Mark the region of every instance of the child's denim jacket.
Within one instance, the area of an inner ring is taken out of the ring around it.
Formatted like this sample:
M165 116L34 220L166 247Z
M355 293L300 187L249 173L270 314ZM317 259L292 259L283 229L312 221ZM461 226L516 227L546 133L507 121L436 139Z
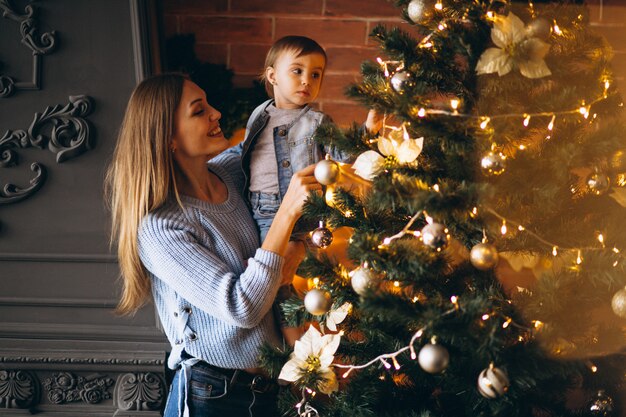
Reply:
M281 202L287 190L291 179L294 173L324 158L324 149L314 141L313 136L318 126L324 121L331 121L328 117L322 113L313 109L307 105L291 123L274 128L273 134L278 172L279 196ZM240 153L242 166L245 176L245 188L243 192L247 192L250 182L250 155L255 143L268 121L269 116L265 109L275 101L271 99L258 106L252 113L248 121L244 141L232 149L232 152Z

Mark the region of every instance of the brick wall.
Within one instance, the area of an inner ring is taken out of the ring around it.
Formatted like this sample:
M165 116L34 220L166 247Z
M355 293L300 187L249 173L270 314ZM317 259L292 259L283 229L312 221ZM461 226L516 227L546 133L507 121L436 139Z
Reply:
M225 64L235 72L235 85L247 87L263 68L265 54L275 40L288 34L308 36L318 41L326 49L329 59L321 93L317 100L319 107L341 125L364 120L367 110L346 98L343 94L345 88L351 81L358 80L361 61L378 57L378 49L368 36L372 28L380 22L385 24L408 26L399 18L399 10L393 6L393 2L384 0L163 0L166 36L178 33L196 33L196 53L201 60L214 63ZM626 0L591 0L593 26L606 36L615 50L614 67L619 85L626 85Z

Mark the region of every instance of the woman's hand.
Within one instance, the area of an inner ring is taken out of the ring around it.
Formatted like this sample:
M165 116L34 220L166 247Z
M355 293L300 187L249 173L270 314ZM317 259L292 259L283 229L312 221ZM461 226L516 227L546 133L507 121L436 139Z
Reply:
M261 247L266 250L274 252L282 256L286 253L287 245L295 223L302 213L302 208L310 191L317 191L321 192L322 187L316 180L313 174L315 165L310 165L293 175L286 193L263 243Z
M287 209L291 216L295 216L295 219L299 218L302 213L302 208L310 191L322 191L322 186L318 183L313 174L315 167L315 163L297 172L293 175L286 193L281 204L281 208Z

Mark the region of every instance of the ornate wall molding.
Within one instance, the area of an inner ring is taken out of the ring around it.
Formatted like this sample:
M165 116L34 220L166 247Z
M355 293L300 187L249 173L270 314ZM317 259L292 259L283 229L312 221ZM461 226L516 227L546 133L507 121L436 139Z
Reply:
M103 365L154 366L163 367L166 362L162 359L119 358L89 357L51 357L7 356L0 356L0 363L5 365L12 364L35 364L58 365L65 365L69 364L76 365Z
M115 397L117 406L119 410L130 411L151 411L160 410L166 398L166 394L165 383L162 377L151 371L146 373L127 373L120 376L117 380Z
M36 18L35 8L31 5L25 6L25 13L21 14L15 11L8 0L0 0L0 11L2 11L2 17L18 23L21 36L21 43L30 49L32 53L32 73L30 82L23 82L17 81L12 77L0 74L0 98L10 97L17 89L32 90L40 90L41 68L41 63L40 56L51 53L54 49L56 44L55 31L47 32L39 36L38 22Z
M97 374L86 377L78 376L69 372L60 372L55 374L50 378L46 378L43 383L49 401L54 404L62 404L81 401L90 404L97 404L106 399L110 399L112 396L108 389L114 384L113 379L103 376Z
M46 147L55 154L57 163L73 158L92 148L95 142L92 128L85 117L92 113L94 105L91 97L83 95L69 96L69 103L64 106L60 105L46 107L43 113L36 113L28 130L6 131L0 139L0 168L15 166L20 162L16 149L35 147L42 149ZM41 163L35 162L30 165L31 171L35 172L35 177L30 180L30 187L21 188L11 183L4 184L0 190L0 205L19 202L32 195L41 188L46 178L46 169ZM50 128L49 134L45 133L45 128Z
M27 409L31 408L39 402L40 396L40 386L39 381L35 375L30 372L17 370L0 370L0 408L14 408Z

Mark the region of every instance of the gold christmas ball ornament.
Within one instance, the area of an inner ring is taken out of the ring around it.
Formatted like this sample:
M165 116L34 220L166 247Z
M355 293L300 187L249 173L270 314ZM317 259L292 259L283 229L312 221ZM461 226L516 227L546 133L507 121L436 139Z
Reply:
M338 164L334 161L327 159L325 159L318 162L315 167L314 172L314 176L319 183L323 185L330 185L338 181L340 174L340 169Z
M610 181L609 177L605 174L600 172L594 172L587 177L586 181L587 189L594 194L599 195L603 195L609 190L610 186Z
M319 248L324 249L328 247L332 243L333 239L333 234L329 229L325 227L323 222L320 222L319 227L312 232L310 237L312 244Z
M405 91L406 87L410 84L411 80L410 74L406 71L398 71L391 77L390 82L393 89L397 92L401 94Z
M446 369L449 363L449 354L446 348L439 344L432 342L422 347L418 355L418 362L423 370L429 373L434 374L440 373Z
M552 32L552 26L547 19L542 17L539 17L534 19L526 26L526 30L529 37L534 37L538 38L542 40L547 40L551 36Z
M498 175L502 174L505 170L506 166L506 156L499 152L495 153L490 151L488 154L484 156L481 160L481 166L484 171L492 175Z
M606 394L604 390L599 390L596 395L594 399L590 402L588 408L591 413L591 415L601 417L610 417L614 415L614 403L612 398Z
M507 376L505 372L492 365L488 368L484 369L479 375L477 383L479 392L484 398L493 399L503 396L508 390L510 384Z
M473 246L470 252L470 261L472 265L476 268L480 270L488 270L493 268L497 265L499 258L497 249L493 245L486 243L480 243Z
M614 313L618 316L622 318L626 318L626 288L623 288L615 293L612 299L611 306Z
M331 297L329 292L316 289L312 289L305 295L304 302L305 309L312 315L320 315L324 314L329 311L331 304Z
M445 248L448 244L450 237L448 229L442 224L438 223L430 223L422 228L421 233L421 238L424 244L438 251L440 251Z
M365 266L363 266L356 269L350 273L351 281L351 285L355 292L359 295L363 296L369 288L372 288L378 281L378 275L372 270Z

